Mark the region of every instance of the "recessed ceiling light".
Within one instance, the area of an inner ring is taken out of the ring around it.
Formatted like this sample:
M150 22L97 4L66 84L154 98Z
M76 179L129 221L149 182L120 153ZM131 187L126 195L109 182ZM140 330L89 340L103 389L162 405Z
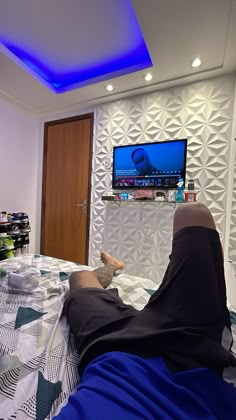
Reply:
M151 81L153 77L151 73L149 73L145 75L145 80L147 81Z
M114 90L114 89L113 85L110 84L106 86L106 90L110 92Z
M198 67L202 64L202 63L201 59L199 57L195 59L192 61L192 67L195 67L193 68Z

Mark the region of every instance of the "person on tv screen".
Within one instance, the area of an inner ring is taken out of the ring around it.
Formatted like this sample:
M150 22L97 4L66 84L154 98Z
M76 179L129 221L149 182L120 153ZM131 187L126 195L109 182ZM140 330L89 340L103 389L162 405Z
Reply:
M138 175L143 175L143 176L147 175L151 175L155 174L158 170L158 169L154 167L150 161L150 158L146 151L142 148L138 148L132 151L131 158L132 160Z

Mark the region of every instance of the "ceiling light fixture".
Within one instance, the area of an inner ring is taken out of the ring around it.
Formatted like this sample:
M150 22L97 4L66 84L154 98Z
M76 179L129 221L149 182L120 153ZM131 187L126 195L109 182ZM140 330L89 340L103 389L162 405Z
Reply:
M153 77L151 73L149 73L145 75L145 81L151 81Z
M114 90L114 89L113 85L110 84L106 86L106 90L110 92Z
M199 67L202 63L201 59L198 57L199 58L195 58L192 62L192 67L197 68L195 67Z

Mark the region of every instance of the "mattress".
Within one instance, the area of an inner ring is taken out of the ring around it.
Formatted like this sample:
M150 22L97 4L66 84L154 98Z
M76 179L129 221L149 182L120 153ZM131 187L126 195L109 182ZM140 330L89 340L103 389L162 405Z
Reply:
M69 289L68 280L71 272L85 269L90 270L93 268L53 258L39 255L27 255L7 260L0 264L0 419L35 419L40 420L52 418L68 400L68 396L75 391L79 382L79 377L77 368L78 358L73 338L69 331L68 325L65 318L61 316L64 299ZM146 304L156 288L156 284L150 280L125 274L119 274L114 277L112 287L117 287L120 295L124 302L132 305L139 310ZM234 338L234 351L236 355L236 314L232 312L232 327ZM32 280L32 290L28 287L29 283L17 280L23 278Z

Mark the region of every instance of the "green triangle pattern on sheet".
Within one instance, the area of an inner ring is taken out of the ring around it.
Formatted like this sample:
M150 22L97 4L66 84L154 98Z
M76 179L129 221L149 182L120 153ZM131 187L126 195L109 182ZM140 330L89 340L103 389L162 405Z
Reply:
M48 274L52 272L49 270L40 269L40 272L42 276Z
M155 293L155 290L151 289L149 289L145 288L144 290L151 296Z
M120 275L122 273L119 273L115 272L114 274L113 272L113 277L116 277Z
M69 279L69 274L65 272L61 271L62 272L59 272L60 281L64 281Z
M16 329L33 321L40 318L41 317L48 312L40 312L28 307L19 307L16 318L15 325L15 329Z
M231 311L230 312L230 319L232 324L235 325L236 325L236 313Z
M44 420L48 415L54 402L58 397L61 392L62 388L62 384L61 381L56 382L58 383L53 383L49 381L44 378L42 373L38 371L38 383L36 397L36 420Z

